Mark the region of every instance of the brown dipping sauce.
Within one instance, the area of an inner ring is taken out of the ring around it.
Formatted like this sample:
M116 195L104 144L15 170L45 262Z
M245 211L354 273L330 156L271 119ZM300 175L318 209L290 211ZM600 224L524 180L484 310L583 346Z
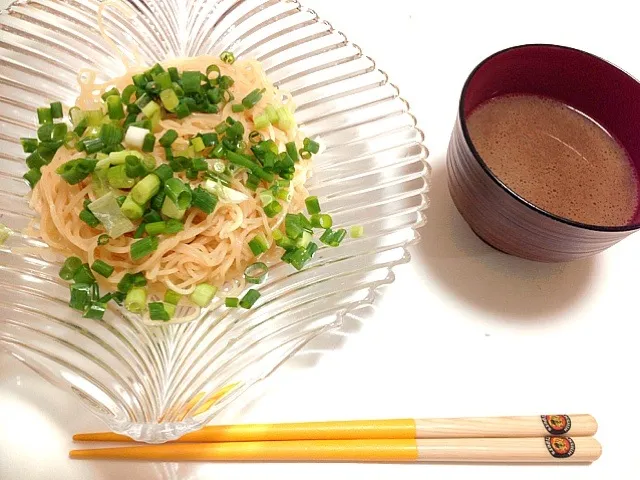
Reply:
M633 220L638 207L638 179L636 170L625 149L598 124L584 114L553 99L531 95L506 95L493 98L477 107L468 117L466 122L473 145L492 172L513 191L529 202L555 215L586 224L601 226L625 226Z

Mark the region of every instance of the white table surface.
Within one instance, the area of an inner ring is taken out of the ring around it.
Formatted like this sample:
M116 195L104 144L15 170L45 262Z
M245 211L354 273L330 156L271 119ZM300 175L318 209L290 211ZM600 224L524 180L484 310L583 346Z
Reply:
M623 1L595 2L547 0L524 2L487 0L445 1L394 0L380 7L364 0L309 0L305 3L360 45L400 88L425 132L433 171L432 205L421 243L412 248L412 262L396 269L396 279L373 308L348 321L342 331L318 339L271 378L248 406L230 408L219 422L265 422L326 419L504 415L590 412L600 421L598 436L605 450L600 460L590 466L521 466L437 465L120 463L100 461L70 461L67 456L73 432L103 429L103 425L71 396L59 392L6 354L0 355L0 480L102 480L248 478L274 479L379 478L416 479L623 479L640 478L637 433L640 429L638 378L640 325L637 308L640 235L629 238L597 257L564 265L544 265L516 259L494 251L475 237L455 210L445 185L444 154L456 112L459 92L467 75L482 58L504 47L524 43L545 42L571 45L602 56L640 77L637 26L638 18Z

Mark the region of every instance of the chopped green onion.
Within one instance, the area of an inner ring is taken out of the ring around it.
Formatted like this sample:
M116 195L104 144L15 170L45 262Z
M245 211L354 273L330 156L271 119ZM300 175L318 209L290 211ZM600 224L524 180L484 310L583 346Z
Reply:
M93 228L97 227L100 223L100 222L94 214L90 211L86 209L84 209L80 212L79 216L80 220L87 224L88 225Z
M286 106L282 106L277 109L278 123L278 128L284 131L287 131L294 127L295 121L291 112Z
M267 217L272 218L282 211L282 206L279 202L274 200L270 203L264 207L264 211L267 216Z
M311 158L311 153L303 149L300 149L299 152L301 158L305 160L307 160Z
M220 75L221 74L220 69L216 64L212 64L208 66L206 70L206 74L207 78L210 78L209 75L212 72L216 72L217 74L216 78L218 78Z
M158 222L162 221L162 217L158 212L154 210L149 210L143 217L143 222L147 223L151 223Z
M228 160L233 164L247 168L255 175L269 183L273 182L273 174L268 172L263 169L256 163L244 156L237 153L231 151L227 151L226 154Z
M131 178L141 177L141 176L145 175L146 171L145 167L142 164L141 160L136 156L130 155L126 157L125 170L127 176Z
M318 245L316 243L312 242L310 242L307 246L306 248L309 258L313 257L313 256L318 249Z
M144 128L139 127L132 124L128 126L127 130L125 135L124 142L129 147L134 148L143 149L142 148L146 135L149 134L149 130Z
M154 174L148 174L132 188L130 195L132 200L139 205L145 205L153 196L157 194L160 189L161 182L159 177Z
M238 307L239 303L239 299L236 297L226 297L225 300L225 306L230 308L234 308Z
M38 139L34 138L21 137L20 140L23 150L26 153L32 153L36 151L38 144Z
M350 228L350 236L353 238L357 238L362 237L364 233L364 229L363 226L359 225L355 225Z
M129 273L126 273L122 278L117 285L117 290L120 292L126 293L130 291L130 290L134 285L133 286L134 279L134 275Z
M237 113L243 112L245 109L244 105L240 104L233 104L232 107L232 112Z
M321 211L320 205L317 196L310 196L305 199L305 201L306 207L309 214L311 215L315 214L319 214Z
M225 173L226 167L224 163L224 162L220 160L216 160L215 162L214 160L212 167L213 171L219 174Z
M95 260L91 267L91 269L100 275L106 278L110 277L114 270L114 267L108 264L103 261L98 259L99 260Z
M161 210L165 199L165 195L164 190L160 190L151 200L150 202L150 206L153 210L157 211Z
M170 219L166 221L165 235L166 234L174 234L184 230L184 226L183 223L178 220L174 219Z
M95 283L95 277L91 271L90 267L87 263L83 263L76 271L74 274L73 279L74 283L87 283L85 284Z
M109 183L113 188L120 189L124 188L125 189L132 188L135 184L135 179L128 176L127 173L126 165L117 165L113 167L110 167L107 171L107 179Z
M311 233L304 231L303 233L298 239L296 243L297 246L300 247L306 248L313 238Z
M206 283L198 284L190 296L190 300L195 304L203 308L210 304L214 297L217 291L217 287Z
M312 214L310 217L310 222L313 227L318 228L329 229L332 225L332 217L327 214Z
M147 285L147 281L143 273L137 273L132 276L132 278L133 286L138 287L146 286Z
M301 224L301 220L299 216L294 214L286 214L285 219L285 228L287 236L291 239L294 240L301 236L304 230Z
M310 259L311 257L306 249L307 248L298 248L290 254L288 259L290 264L295 268L300 271L304 266Z
M208 132L210 133L204 133L200 136L203 142L206 147L212 146L218 142L218 136L217 134L213 132Z
M173 171L170 166L166 164L163 164L159 166L159 167L155 169L153 173L162 181L160 182L166 182L173 178Z
M176 305L178 304L182 296L178 293L172 290L167 290L165 293L164 298L164 302L167 303L171 304Z
M51 112L52 116L53 119L63 118L63 110L61 102L52 102L50 105Z
M40 179L42 175L39 169L32 168L23 175L23 177L29 184L32 189L33 189Z
M263 89L255 89L248 94L248 95L244 97L242 101L242 105L247 109L251 109L260 101L265 90Z
M146 224L143 223L139 224L134 233L133 238L135 239L139 239L143 237L145 232L145 225Z
M204 150L205 146L203 141L201 137L193 137L191 140L191 144L193 147L195 152L199 152L203 150Z
M183 210L190 206L192 199L192 194L190 188L179 179L177 178L170 178L165 182L164 189L166 196L177 205L178 209Z
M188 106L182 101L180 101L180 102L176 108L175 107L175 112L177 116L179 119L189 116L191 112L190 111Z
M47 164L47 161L41 157L39 153L35 151L29 155L26 159L26 165L31 169L38 169Z
M245 185L249 190L255 191L257 188L261 180L258 176L251 174L249 174Z
M182 75L182 87L185 93L196 93L200 91L201 86L201 76L200 72L196 71L184 71Z
M258 256L268 250L269 246L264 234L258 233L253 239L248 242L248 244L254 256Z
M254 117L254 127L259 130L260 130L267 128L271 124L268 117L267 113L263 113L259 115Z
M332 237L334 232L330 229L332 228L327 228L323 233L320 238L320 241L325 244L328 245L331 240Z
M228 90L235 83L232 77L226 75L222 75L218 80L218 86L223 90Z
M131 244L130 250L130 254L131 258L135 261L140 259L148 255L157 250L159 243L157 237L150 236L139 240Z
M262 262L257 262L250 265L246 268L244 272L244 276L245 280L249 283L255 284L259 284L263 283L266 279L268 272L268 268L266 264Z
M84 311L91 301L92 293L92 284L82 283L75 283L70 286L70 297L69 306L74 309L81 311Z
M150 133L149 133L144 136L143 143L141 150L144 152L152 152L154 148L155 142L156 139L154 135Z
M118 96L112 95L106 99L108 115L111 120L119 120L125 118L125 115L121 98Z
M59 272L59 276L64 280L68 281L72 280L75 274L82 265L82 261L79 257L71 256L66 259L64 263Z
M153 80L158 84L161 89L166 89L171 88L172 84L172 80L171 75L169 72L161 72L153 76Z
M159 142L162 146L166 147L170 147L173 143L178 137L178 134L176 130L171 129L169 130L168 130L160 137Z
M133 313L142 313L145 309L146 305L147 293L146 289L142 287L132 287L128 292L124 301L124 305L127 310Z
M249 289L240 301L239 306L246 309L250 309L256 302L260 298L260 294L257 290L253 289Z
M272 202L274 201L273 193L269 190L266 190L259 193L259 195L260 201L263 206L264 207L268 205Z
M172 82L176 82L180 79L178 71L176 67L170 67L166 70L169 74L172 81Z
M89 154L96 153L103 149L105 145L101 138L98 137L94 138L86 138L82 140L83 145L85 151Z
M161 213L166 216L173 219L179 220L183 218L186 210L180 210L177 206L172 200L167 197L165 197L163 204L161 208Z
M228 126L225 122L221 122L221 123L215 126L214 129L217 134L222 134L227 130Z
M128 106L132 103L133 103L131 99L132 99L133 95L137 93L137 88L135 85L131 84L124 89L121 95L121 103L123 103ZM125 117L120 117L123 118Z
M205 213L209 214L213 213L218 202L218 198L216 195L209 192L201 187L198 187L192 191L192 195L191 204L192 206L201 210Z
M120 96L120 92L119 91L116 87L112 87L111 89L105 92L101 95L102 100L106 101L110 96Z
M58 167L56 171L66 182L73 185L78 183L85 179L90 173L94 171L97 161L95 160L84 158L79 158L67 162Z
M53 118L51 108L43 107L39 107L41 108L37 108L37 115L39 124L49 123L53 123Z
M135 220L140 219L143 215L143 208L133 200L132 200L131 196L127 196L125 200L120 209L123 215L127 218L131 220Z
M295 142L289 142L287 143L286 144L286 151L290 158L296 163L299 159L298 151Z
M228 51L224 51L220 54L220 58L224 63L229 64L233 64L235 61L235 56L232 52Z
M124 136L123 129L113 124L106 123L101 126L100 131L100 138L104 145L112 146L115 145L119 145L123 140Z
M157 221L159 222L147 223L145 225L145 230L147 234L153 236L153 235L157 235L164 234L166 230L166 222L164 221Z
M83 318L87 318L97 320L102 320L106 311L106 303L98 302L91 302L86 308L83 315Z
M145 168L147 172L147 173L151 173L155 168L156 163L155 158L151 155L144 155L146 156L142 157L141 162Z
M203 158L197 157L192 160L192 163L191 168L196 171L198 172L207 171L209 167L209 165L207 161Z
M306 137L303 141L303 148L310 153L315 154L317 154L319 150L319 143L314 141L314 140L307 138Z
M154 320L169 321L170 317L169 313L165 309L165 305L161 302L150 302L148 305L149 313L149 319Z
M175 314L176 310L176 305L169 303L164 302L164 308L165 310L168 314L171 319Z
M98 237L97 244L98 246L102 246L107 245L109 241L112 238L108 235L106 234L102 234Z

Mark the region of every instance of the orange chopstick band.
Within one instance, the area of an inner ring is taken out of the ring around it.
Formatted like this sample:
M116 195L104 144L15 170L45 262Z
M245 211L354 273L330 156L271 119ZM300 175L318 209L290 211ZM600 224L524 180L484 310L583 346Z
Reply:
M393 439L391 440L327 440L264 442L240 442L220 443L170 444L79 450L72 450L69 455L73 459L105 459L183 461L322 461L385 462L414 462L418 460L418 450L416 440L410 439Z
M198 431L187 434L174 442L240 442L263 441L310 440L339 440L370 439L416 439L416 423L414 419L391 419L389 420L367 420L291 423L207 426ZM95 433L77 434L72 437L77 441L92 441L129 442L133 440L126 436L113 433Z

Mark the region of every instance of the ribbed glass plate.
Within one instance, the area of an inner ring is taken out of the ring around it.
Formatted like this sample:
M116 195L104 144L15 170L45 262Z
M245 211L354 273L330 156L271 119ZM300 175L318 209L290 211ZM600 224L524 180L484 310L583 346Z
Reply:
M342 316L353 308L372 301L376 287L393 281L392 266L409 261L407 246L419 239L416 229L424 223L430 169L422 134L406 103L373 60L313 12L294 1L267 0L129 0L131 14L110 7L105 10L105 27L111 40L126 51L126 45L135 44L147 65L175 56L194 56L231 50L239 57L252 57L262 61L271 80L292 93L298 107L296 117L307 136L320 136L327 148L316 160L310 189L338 225L364 224L365 237L346 240L340 248L321 249L308 267L298 273L285 264L272 270L258 307L248 311L216 309L199 321L167 327L150 327L113 309L101 322L84 319L67 307L68 286L57 277L59 267L28 253L14 253L40 243L16 233L0 250L0 345L53 383L73 392L114 431L151 443L168 441L205 425L221 410L319 334L340 324ZM0 17L0 221L19 233L33 217L25 199L29 189L21 178L26 169L18 138L34 134L34 108L56 100L72 105L77 94L76 77L79 67L91 67L103 73L104 79L124 73L122 63L98 33L96 15L99 2L92 0L31 0L14 2Z

